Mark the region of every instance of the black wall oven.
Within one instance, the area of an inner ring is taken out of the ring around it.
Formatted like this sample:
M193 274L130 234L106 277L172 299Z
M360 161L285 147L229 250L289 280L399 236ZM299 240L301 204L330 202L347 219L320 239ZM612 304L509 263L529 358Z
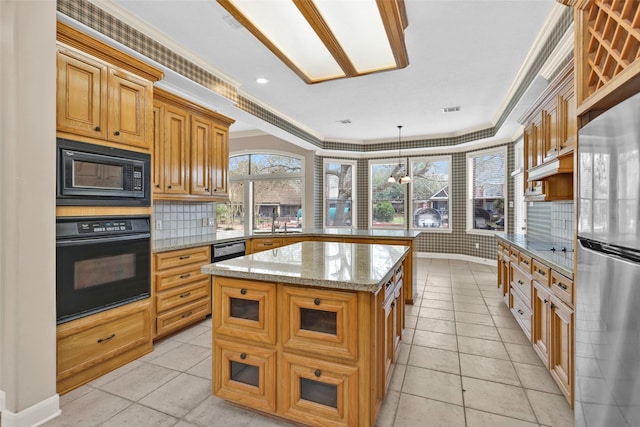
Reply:
M57 256L57 324L62 323L145 298L150 297L150 216L129 216L125 217L59 217L56 222L57 238L56 248Z
M106 205L115 206L150 206L150 154L118 149L107 146L98 145L57 138L57 205L96 206Z

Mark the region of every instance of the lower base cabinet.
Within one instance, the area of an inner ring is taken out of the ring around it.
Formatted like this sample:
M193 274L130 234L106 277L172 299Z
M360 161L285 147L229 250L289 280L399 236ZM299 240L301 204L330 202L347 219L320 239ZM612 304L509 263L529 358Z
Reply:
M149 299L129 304L59 325L57 329L57 393L63 394L138 358L152 351L150 304Z
M213 394L237 404L306 425L317 426L373 426L387 389L398 356L404 323L402 267L396 270L390 280L377 293L349 291L217 277L213 277Z
M574 310L565 304L558 298L554 294L550 296L550 349L549 366L550 372L563 393L570 403L573 401L574 349Z

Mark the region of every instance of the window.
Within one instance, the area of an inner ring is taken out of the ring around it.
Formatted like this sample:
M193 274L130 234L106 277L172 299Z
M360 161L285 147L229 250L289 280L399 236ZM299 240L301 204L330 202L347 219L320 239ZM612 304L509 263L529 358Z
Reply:
M412 177L411 196L412 207L410 220L412 228L418 228L422 230L450 230L450 199L449 174L451 162L451 156L445 157L432 157L412 159L410 168Z
M373 228L405 228L405 202L407 185L396 182L388 182L389 177L396 172L400 165L396 162L387 160L383 161L370 161L371 202L370 209L370 226Z
M513 232L517 234L526 233L526 203L524 199L524 177L523 168L524 162L523 137L514 145L514 155L515 169L511 174L513 179L514 191L514 225Z
M356 161L328 159L324 159L324 206L323 210L324 214L324 227L356 227L355 219L352 212L357 212L355 204L355 183Z
M302 227L302 210L304 167L303 159L288 155L268 153L234 155L229 158L229 202L225 204L217 203L217 221L219 230L271 231L273 225L277 229Z
M506 147L467 154L468 188L468 231L490 231L505 231L505 216L506 192L506 164L507 154Z

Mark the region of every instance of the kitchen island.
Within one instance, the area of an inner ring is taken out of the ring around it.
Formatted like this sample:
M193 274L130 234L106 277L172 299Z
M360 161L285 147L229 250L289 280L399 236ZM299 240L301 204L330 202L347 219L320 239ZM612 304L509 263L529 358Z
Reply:
M328 426L373 426L394 368L404 325L403 282L403 263L410 247L395 245L305 241L201 267L202 272L213 275L213 394L240 405L307 425Z

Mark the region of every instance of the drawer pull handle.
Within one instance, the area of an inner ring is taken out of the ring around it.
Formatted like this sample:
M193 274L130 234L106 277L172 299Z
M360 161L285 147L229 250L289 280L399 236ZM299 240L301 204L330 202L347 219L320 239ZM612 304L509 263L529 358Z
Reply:
M181 315L181 318L186 318L192 315L192 311L190 311Z
M274 243L270 242L266 242L268 243L263 243L264 246L273 246Z
M391 306L391 308L395 307L395 301L393 301L390 306Z
M320 377L321 375L321 371L320 369L316 369L314 373L314 374L316 377Z
M203 189L207 192L209 191L209 188L207 188Z
M547 299L543 299L544 304L547 304L548 302L548 300Z
M567 285L563 284L562 282L558 282L558 286L564 290L567 290Z
M94 129L95 131L100 132L101 130L100 126L96 126Z
M191 292L187 292L185 293L180 295L179 297L181 298L185 298L190 296L191 294Z
M390 280L386 283L385 288L388 288L392 283L392 281Z
M524 263L522 264L529 265L529 262L526 260L521 261Z
M245 360L247 356L246 353L241 353L240 356L241 359L244 360Z
M517 283L520 285L524 285L524 282L520 280L519 279Z
M317 306L319 306L321 302L319 298L315 298L314 300L314 304Z
M115 131L114 134L115 136L119 136L120 134L120 132L119 131Z
M246 295L247 294L247 290L246 288L242 288L240 291L240 292L242 295Z
M187 273L179 276L182 280L183 279L187 278L191 276L191 273Z
M538 269L537 272L539 274L543 276L546 276L546 273L543 271Z
M183 255L185 256L180 256L179 259L182 260L189 259L190 257L190 255Z
M518 314L522 315L525 313L520 309L517 310Z
M105 338L101 338L97 340L97 343L100 343L108 341L114 338L116 335L117 334L113 333L111 335Z

